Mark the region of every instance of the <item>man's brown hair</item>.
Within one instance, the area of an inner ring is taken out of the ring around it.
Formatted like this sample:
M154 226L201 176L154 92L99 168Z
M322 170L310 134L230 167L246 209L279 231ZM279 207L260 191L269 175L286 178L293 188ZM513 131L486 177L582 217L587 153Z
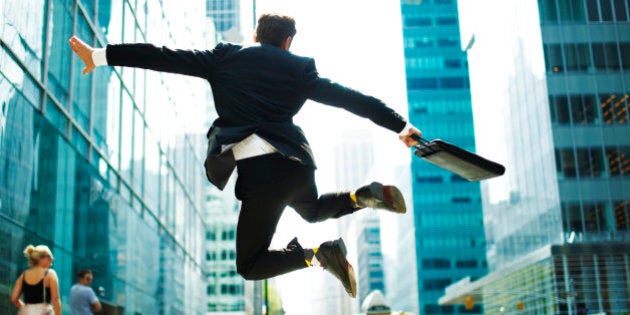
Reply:
M296 34L295 21L292 17L283 15L273 14L264 14L259 17L256 32L256 41L261 43L270 44L280 47L287 37L292 37Z

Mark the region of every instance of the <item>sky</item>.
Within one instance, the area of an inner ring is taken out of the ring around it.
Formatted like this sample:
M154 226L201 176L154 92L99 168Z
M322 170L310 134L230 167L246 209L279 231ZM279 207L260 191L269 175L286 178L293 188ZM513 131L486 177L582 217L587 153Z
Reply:
M400 5L399 1L325 0L258 0L256 4L256 14L272 12L293 16L296 20L297 32L290 51L296 54L315 58L320 75L362 92L379 98L406 118L407 109ZM319 104L307 102L294 121L303 128L312 147L318 166L316 176L319 192L334 191L349 187L336 187L332 149L344 133L351 131L365 131L366 137L372 137L375 144L374 157L376 166L373 172L374 180L386 182L393 180L394 166L409 163L410 152L398 139L396 134L348 112ZM292 211L287 209L280 222L271 247L282 248L296 235L305 247L318 246L321 242L339 237L335 220L309 225ZM310 281L338 281L320 270L309 270L296 272L275 278L287 314L308 314L309 304L318 302L309 291ZM253 20L243 22L243 34L247 41L253 34ZM251 16L252 1L242 0L243 17ZM387 244L395 240L383 239L383 250L394 249Z

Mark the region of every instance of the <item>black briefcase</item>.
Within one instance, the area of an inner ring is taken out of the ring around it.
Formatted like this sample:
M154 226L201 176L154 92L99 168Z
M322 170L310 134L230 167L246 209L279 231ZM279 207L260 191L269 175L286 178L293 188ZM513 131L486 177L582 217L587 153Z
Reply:
M505 167L498 163L486 159L476 154L446 142L438 139L431 141L418 137L413 138L421 143L415 147L414 154L423 159L442 168L452 172L470 181L478 181L503 175L505 171Z

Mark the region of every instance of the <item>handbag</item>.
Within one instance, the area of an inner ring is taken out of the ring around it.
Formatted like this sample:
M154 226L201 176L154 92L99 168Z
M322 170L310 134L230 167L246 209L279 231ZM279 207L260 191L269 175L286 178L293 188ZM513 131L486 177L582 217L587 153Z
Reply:
M413 134L412 138L419 142L414 153L417 156L433 164L456 174L470 181L478 181L503 175L506 168L502 165L484 158L476 154L439 139L429 141Z

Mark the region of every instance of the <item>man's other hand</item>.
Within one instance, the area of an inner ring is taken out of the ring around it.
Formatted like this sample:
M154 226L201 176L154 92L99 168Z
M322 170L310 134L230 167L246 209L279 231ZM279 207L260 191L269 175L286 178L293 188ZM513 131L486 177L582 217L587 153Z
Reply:
M92 56L92 54L94 51L93 47L86 44L75 36L74 36L69 39L69 43L72 49L75 53L83 62L85 66L82 72L83 76L89 73L94 70L95 66Z
M408 148L415 146L419 144L420 143L411 136L417 135L417 139L418 139L422 136L422 132L421 131L417 129L412 127L413 128L409 128L408 133L405 135L400 135L399 138Z

